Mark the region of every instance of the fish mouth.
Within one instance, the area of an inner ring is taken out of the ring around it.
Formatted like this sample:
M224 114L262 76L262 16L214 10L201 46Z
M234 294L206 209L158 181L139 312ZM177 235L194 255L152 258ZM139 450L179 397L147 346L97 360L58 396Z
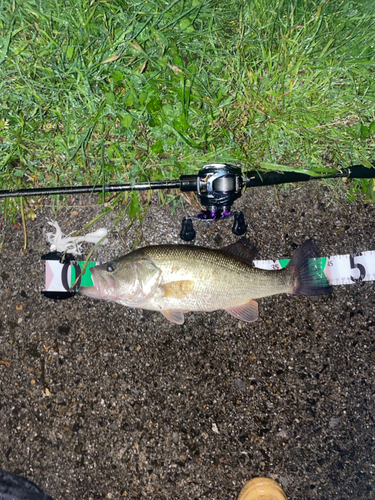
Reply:
M117 300L117 294L116 290L115 281L112 276L104 275L97 271L99 270L96 268L101 266L96 266L89 269L91 273L94 285L87 287L79 287L79 293L88 297L106 299L113 300Z

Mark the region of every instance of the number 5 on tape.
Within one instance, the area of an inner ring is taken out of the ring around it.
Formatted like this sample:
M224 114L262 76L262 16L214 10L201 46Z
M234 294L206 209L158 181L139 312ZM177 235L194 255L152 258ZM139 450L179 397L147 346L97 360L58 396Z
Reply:
M353 269L358 269L359 271L359 276L355 278L351 274L351 280L354 282L359 282L364 280L366 276L366 271L365 266L358 262L355 262L355 258L358 257L362 256L362 253L358 253L356 254L351 254L350 257L350 268Z
M343 255L338 255L329 257L329 262L326 274L329 280L332 285L339 285L359 283L363 281L371 281L375 279L375 251L365 251L365 252Z

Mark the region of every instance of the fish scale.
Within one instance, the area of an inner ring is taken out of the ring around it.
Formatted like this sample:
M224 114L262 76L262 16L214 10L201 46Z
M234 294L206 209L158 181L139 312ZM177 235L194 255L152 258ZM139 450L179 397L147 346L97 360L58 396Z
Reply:
M255 299L275 294L290 292L295 281L289 271L266 271L253 268L249 263L232 255L222 252L199 247L190 248L184 245L150 247L140 250L140 254L145 254L161 269L164 283L183 280L194 280L195 284L193 291L183 299L177 298L166 302L161 295L150 298L146 305L156 310L178 307L189 310L211 311L240 305L251 299Z

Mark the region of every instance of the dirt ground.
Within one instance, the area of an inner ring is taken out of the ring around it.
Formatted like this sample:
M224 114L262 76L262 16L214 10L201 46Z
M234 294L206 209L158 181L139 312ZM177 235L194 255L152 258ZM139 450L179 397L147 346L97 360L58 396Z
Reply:
M23 231L8 225L0 262L0 468L29 478L56 499L182 499L235 500L243 484L253 476L268 476L280 482L290 500L375 499L374 457L375 351L374 282L335 287L332 295L315 297L277 296L259 300L260 319L254 323L246 324L221 311L210 313L187 313L184 326L169 323L162 315L78 296L65 301L52 301L40 294L44 286L44 264L40 257L49 250L43 231L50 229L46 221L54 218L52 209L46 206L34 222L27 223L28 249L23 256ZM260 259L290 257L297 246L310 236L317 242L321 255L336 255L375 249L374 206L358 202L349 204L337 184L312 183L284 188L256 188L246 192L234 207L245 211L249 237L257 243ZM110 234L110 243L100 249L95 257L103 262L144 244L178 243L182 208L173 213L171 207L159 208L156 195L141 228L136 224L124 235L128 220L121 220ZM57 220L65 233L81 228L102 210L87 196L72 198L58 210ZM196 223L197 237L194 243L216 249L236 240L229 220L214 224ZM115 216L113 212L96 225L110 227ZM189 215L195 211L185 203Z

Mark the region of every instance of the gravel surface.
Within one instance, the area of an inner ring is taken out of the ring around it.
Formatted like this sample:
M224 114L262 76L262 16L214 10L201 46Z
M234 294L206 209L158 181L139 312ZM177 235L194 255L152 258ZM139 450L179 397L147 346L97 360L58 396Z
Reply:
M289 499L375 499L374 456L375 351L374 282L334 287L333 295L316 297L278 296L259 300L260 320L250 324L240 322L225 312L188 313L182 327L168 322L162 315L78 296L62 302L48 300L40 293L44 286L44 265L40 256L49 250L43 234L54 211L46 206L34 222L28 223L28 250L22 255L23 231L8 225L0 262L0 468L29 478L56 499L186 499L235 500L245 481L255 476L268 476L281 483ZM234 206L245 211L250 239L256 242L260 259L290 257L298 245L311 236L318 244L321 255L335 255L375 249L373 206L358 202L349 204L337 184L310 183L281 189L257 188L247 192ZM129 221L122 219L110 235L110 243L99 250L96 259L104 261L146 244L178 243L182 208L159 207L156 194L142 226L135 224L124 234ZM102 210L88 197L72 198L58 211L57 220L65 233L81 228ZM195 244L218 248L236 240L231 231L232 220L214 224L198 223ZM110 227L117 214L112 213L96 225ZM188 214L195 211L185 203Z

